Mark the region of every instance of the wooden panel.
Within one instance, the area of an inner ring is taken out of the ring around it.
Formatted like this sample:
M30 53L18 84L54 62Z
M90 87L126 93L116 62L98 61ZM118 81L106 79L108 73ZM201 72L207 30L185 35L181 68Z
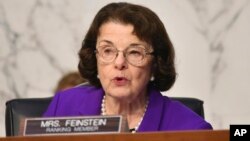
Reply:
M102 134L95 135L97 134L87 135L72 135L66 136L68 135L58 136L40 136L18 137L12 137L0 138L0 141L53 141L104 141L167 141L219 141L229 141L229 130L203 130L201 131L184 131L172 132L174 131L168 132L156 132L138 133L134 134L130 133L105 134L100 135Z

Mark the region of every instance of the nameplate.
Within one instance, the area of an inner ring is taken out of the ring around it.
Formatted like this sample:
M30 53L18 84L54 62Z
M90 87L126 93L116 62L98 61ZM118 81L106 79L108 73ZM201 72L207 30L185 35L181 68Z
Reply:
M46 135L59 135L80 134L95 134L114 133L127 132L128 130L127 124L126 120L122 119L122 116L117 115L119 116L94 116L72 117L64 117L42 118L26 118L24 122L24 125L23 136L27 136Z

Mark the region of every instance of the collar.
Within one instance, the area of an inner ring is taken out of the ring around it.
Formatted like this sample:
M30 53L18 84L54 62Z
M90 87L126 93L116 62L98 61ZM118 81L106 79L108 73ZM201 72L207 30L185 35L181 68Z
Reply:
M161 121L162 113L163 115L164 104L164 100L161 93L155 89L151 87L149 90L149 104L143 119L141 124L138 130L139 132L144 131L157 131L159 129Z

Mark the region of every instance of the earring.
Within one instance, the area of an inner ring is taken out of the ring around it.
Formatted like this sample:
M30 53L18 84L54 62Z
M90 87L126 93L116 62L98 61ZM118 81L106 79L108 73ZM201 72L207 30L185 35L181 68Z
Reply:
M154 76L151 76L150 81L154 81L155 77L154 79Z
M99 74L97 74L97 78L99 79Z

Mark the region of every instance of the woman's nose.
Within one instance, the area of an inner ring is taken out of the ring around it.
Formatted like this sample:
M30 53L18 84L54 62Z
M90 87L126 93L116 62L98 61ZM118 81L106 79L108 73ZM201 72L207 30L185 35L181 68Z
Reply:
M127 67L127 63L126 58L123 52L121 51L120 50L117 54L117 55L114 62L116 68L119 69L123 69Z

